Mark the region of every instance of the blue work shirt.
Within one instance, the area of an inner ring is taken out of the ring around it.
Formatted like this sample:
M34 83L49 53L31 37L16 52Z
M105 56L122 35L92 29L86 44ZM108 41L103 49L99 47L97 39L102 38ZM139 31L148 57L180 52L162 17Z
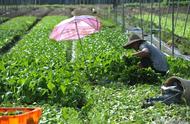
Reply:
M147 48L149 52L149 56L151 61L152 61L152 65L155 70L163 72L167 72L169 68L168 65L166 57L160 50L151 45L146 42L144 42L140 45L139 50L144 50L142 49Z

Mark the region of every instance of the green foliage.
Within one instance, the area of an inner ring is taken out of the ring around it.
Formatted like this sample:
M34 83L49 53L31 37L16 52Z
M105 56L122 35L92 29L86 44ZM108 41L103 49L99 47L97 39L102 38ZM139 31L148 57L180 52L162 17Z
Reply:
M159 75L155 73L152 69L146 69L140 68L138 63L140 59L130 55L131 52L127 50L123 49L122 45L127 41L126 37L122 34L120 30L118 29L115 30L106 28L101 31L101 32L94 35L90 37L86 38L82 41L82 45L83 51L79 49L81 48L80 43L78 43L78 47L77 58L80 58L80 60L77 59L76 62L82 63L81 62L81 57L83 62L84 60L85 62L82 68L84 68L84 75L86 75L89 81L93 83L100 83L98 84L109 82L120 81L129 84L144 83L148 83L152 84L160 82L159 79ZM122 55L124 55L126 51L127 51L129 55L127 57Z
M8 17L0 17L0 23L2 23L8 19Z
M110 28L114 28L118 25L114 24L116 23L111 20L109 20L101 19L101 25L104 29L106 27Z
M189 0L179 0L181 1L177 0L174 0L174 5L178 6L177 5L179 4L181 6L187 6L189 4ZM164 5L168 5L166 6L171 5L173 4L172 1L168 0L163 0L162 3Z
M189 68L190 70L190 65L189 61L183 60L185 59L176 58L168 57L168 61L170 66L170 73L168 73L172 76L173 75L179 76L183 78L188 78L186 79L190 78L190 73L188 73Z
M116 83L118 84L108 84L104 86L100 86L94 87L94 89L89 92L89 96L88 98L93 101L92 108L88 111L87 115L86 120L90 120L86 123L96 124L97 123L115 123L119 124L128 123L136 124L154 123L154 122L158 123L163 121L164 118L164 123L167 122L175 121L180 120L183 122L189 122L189 107L184 105L170 105L170 106L163 104L159 103L154 106L144 109L141 108L142 104L142 102L145 98L150 97L158 96L160 93L160 86L151 85L143 84L132 86Z
M5 55L0 58L1 67L0 70L1 72L0 77L1 77L0 81L3 85L1 88L4 95L1 96L2 99L6 101L12 100L13 101L18 101L22 103L28 103L39 102L43 101L52 104L58 102L65 106L81 107L85 102L85 92L80 83L80 78L77 72L73 69L71 64L66 62L66 47L64 43L59 43L49 40L49 35L55 24L67 17L48 16L50 17L46 17L32 29L30 33L23 38L9 53Z
M153 123L172 122L180 121L185 123L190 121L189 107L185 105L173 105L169 106L159 103L154 106L144 109L140 108L144 99L150 97L158 96L160 93L160 86L156 85L155 84L165 80L172 75L176 75L185 78L189 78L190 76L189 72L190 66L189 62L184 60L170 57L168 59L170 66L170 73L166 77L162 77L149 68L145 69L138 67L139 59L131 55L131 51L123 49L123 44L127 41L127 37L117 28L103 28L100 32L87 37L76 42L76 56L75 60L70 62L71 56L71 45L73 44L62 42L55 42L48 39L49 35L55 25L67 17L57 16L49 16L44 18L8 53L0 57L0 101L6 103L1 105L2 107L6 106L13 107L17 106L34 107L42 107L43 113L39 124L61 124L65 123L78 124L82 123L86 124L119 123ZM132 86L126 84L136 84ZM98 85L90 85L92 84L100 84Z
M68 108L64 107L63 109L62 107L62 116L65 121L65 123L76 124L82 124L82 122L79 117L79 112L72 108Z
M10 42L10 40L14 37L18 35L22 35L25 31L26 32L29 27L36 21L36 17L30 16L19 16L21 17L16 17L0 25L0 48L4 46L6 43Z

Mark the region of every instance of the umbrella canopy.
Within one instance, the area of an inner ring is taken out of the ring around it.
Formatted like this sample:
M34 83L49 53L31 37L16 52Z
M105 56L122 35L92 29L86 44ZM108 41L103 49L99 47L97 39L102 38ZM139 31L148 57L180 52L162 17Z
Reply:
M100 22L96 17L88 15L83 15L81 16L75 16L71 18L67 19L63 21L57 25L55 27L50 35L50 39L53 39L57 41L68 40L76 40L84 37L93 33L95 33L99 31L101 26Z

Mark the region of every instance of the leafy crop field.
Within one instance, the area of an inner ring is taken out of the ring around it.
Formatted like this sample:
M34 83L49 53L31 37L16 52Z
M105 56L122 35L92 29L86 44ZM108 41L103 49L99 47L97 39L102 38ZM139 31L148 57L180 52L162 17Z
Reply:
M176 75L185 78L190 78L189 70L190 68L190 63L184 60L170 57L168 59L170 66L170 73L166 76L163 77L156 73L151 69L139 69L137 65L139 59L131 56L131 51L124 50L122 46L127 40L128 38L119 28L104 20L102 21L103 27L101 31L85 38L80 41L58 42L49 39L49 35L55 25L68 17L60 16L46 16L26 35L7 53L1 56L0 57L0 93L1 95L0 100L2 106L20 106L35 107L39 106L43 108L43 114L40 121L40 124L63 124L61 123L78 124L117 123L162 123L166 122L171 123L184 122L189 122L190 120L189 106L184 103L180 105L173 105L169 106L159 103L154 106L144 109L141 108L143 100L148 97L152 97L160 94L160 87L169 76ZM71 61L72 57L70 52L74 43L75 45L75 58Z
M7 17L0 17L0 23L8 19Z
M27 31L30 26L36 21L36 17L28 16L23 16L19 17L16 17L0 25L0 37L1 35L0 39L1 43L0 41L0 48L1 48L6 44L11 41L13 37L23 34L26 30Z

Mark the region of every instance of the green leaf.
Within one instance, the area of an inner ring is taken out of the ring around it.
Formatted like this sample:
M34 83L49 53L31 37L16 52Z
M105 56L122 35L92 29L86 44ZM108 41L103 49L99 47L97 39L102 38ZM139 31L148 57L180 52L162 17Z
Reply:
M4 71L5 70L4 63L2 61L0 64L0 70Z
M60 87L63 94L65 94L66 88L64 85L61 85Z
M50 82L49 81L47 86L52 93L53 91L55 87L56 86L52 83Z

